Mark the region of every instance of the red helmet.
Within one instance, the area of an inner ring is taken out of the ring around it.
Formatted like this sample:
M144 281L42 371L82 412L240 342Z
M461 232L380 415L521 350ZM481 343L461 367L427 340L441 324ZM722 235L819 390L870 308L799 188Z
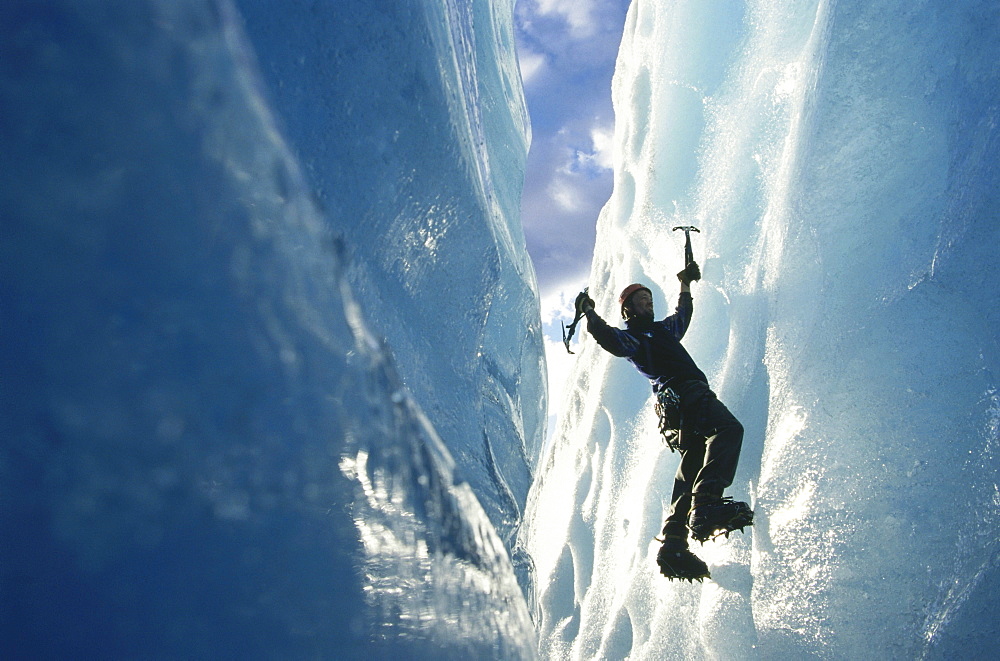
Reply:
M621 293L619 297L619 303L621 307L621 313L624 318L625 314L625 306L632 295L640 290L645 290L652 295L652 293L650 289L644 285L638 283L634 283L625 288Z

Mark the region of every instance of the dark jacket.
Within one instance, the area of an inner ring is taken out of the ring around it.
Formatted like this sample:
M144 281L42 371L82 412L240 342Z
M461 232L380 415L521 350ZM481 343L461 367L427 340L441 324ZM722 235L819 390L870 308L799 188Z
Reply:
M587 311L588 331L605 350L616 356L627 358L638 370L651 381L654 392L658 392L669 385L691 380L707 382L707 377L697 366L680 341L689 326L693 310L693 300L690 292L682 292L679 297L678 304L674 314L660 321L653 321L633 319L628 321L626 330L611 327L592 310Z

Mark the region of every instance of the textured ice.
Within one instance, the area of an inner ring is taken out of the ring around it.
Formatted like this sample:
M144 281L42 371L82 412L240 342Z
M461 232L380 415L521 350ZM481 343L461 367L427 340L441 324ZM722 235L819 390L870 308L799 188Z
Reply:
M125 0L105 3L4 2L0 11L0 161L2 165L0 267L0 486L4 531L0 554L0 638L8 658L533 658L535 632L506 547L523 505L545 405L533 279L514 212L526 142L523 107L510 44L509 5L438 3L251 3ZM299 125L292 102L313 106Z
M424 409L505 542L512 546L544 430L545 398L540 324L534 273L527 254L519 217L519 200L527 148L527 120L512 42L512 1L370 3L359 0L281 5L259 0L237 0L268 92L310 185L345 241L350 259L349 280L376 333L387 339L406 387L420 394Z
M993 3L635 1L629 12L613 85L616 112L615 191L599 218L597 248L589 284L602 316L617 320L616 293L633 280L653 284L659 313L674 307L684 239L672 226L697 224L694 246L705 278L694 286L695 314L685 344L748 431L733 495L753 502L758 515L752 533L700 547L714 578L703 585L666 582L653 562L677 460L658 443L647 381L586 338L576 360L575 384L561 403L561 422L550 451L540 459L523 535L537 569L540 649L546 658L962 658L982 655L999 614L1000 509L997 444L998 302L998 101L1000 95L998 11Z

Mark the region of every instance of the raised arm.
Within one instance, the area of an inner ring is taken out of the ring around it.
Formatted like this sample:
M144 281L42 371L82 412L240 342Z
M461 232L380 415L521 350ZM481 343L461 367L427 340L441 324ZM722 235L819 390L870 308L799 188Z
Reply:
M700 279L701 275L697 263L693 262L676 275L681 284L677 307L672 315L665 318L662 322L678 340L682 339L690 323L693 312L693 300L690 287L691 281Z
M624 331L610 326L595 312L592 304L586 308L586 316L588 323L588 331L603 349L618 357L631 357L639 347L638 342L630 335Z

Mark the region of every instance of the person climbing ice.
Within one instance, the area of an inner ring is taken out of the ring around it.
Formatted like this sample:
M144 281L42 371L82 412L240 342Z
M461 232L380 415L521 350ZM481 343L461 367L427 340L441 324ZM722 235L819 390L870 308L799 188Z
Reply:
M669 512L662 530L663 542L657 558L661 573L669 579L699 580L710 577L707 564L688 549L688 535L701 543L752 524L753 514L748 504L723 496L723 491L733 483L742 444L744 428L710 388L706 377L680 342L689 326L693 310L690 283L701 279L700 269L690 256L690 241L688 237L687 266L677 276L681 284L678 304L674 314L655 322L652 291L642 283L631 284L620 293L619 302L626 329L613 328L595 312L595 305L586 290L577 297L575 304L578 318L586 315L588 331L603 349L616 356L628 359L652 384L662 434L669 447L680 452L681 462L675 477Z

